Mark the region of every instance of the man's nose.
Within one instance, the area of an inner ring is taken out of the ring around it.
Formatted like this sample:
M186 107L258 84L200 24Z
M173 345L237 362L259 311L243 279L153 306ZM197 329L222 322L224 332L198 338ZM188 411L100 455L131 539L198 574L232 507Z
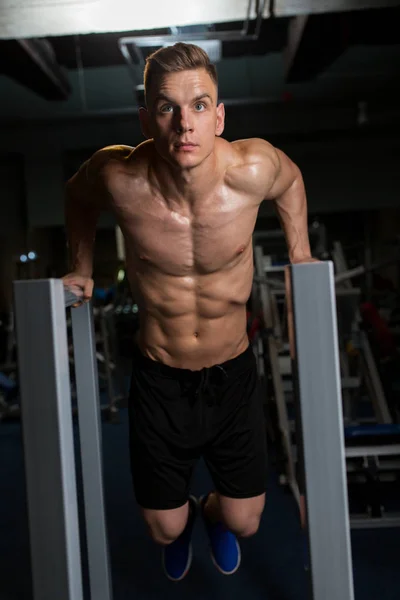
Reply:
M175 114L175 127L176 131L180 134L193 130L193 123L190 115L190 111L183 109L178 109Z

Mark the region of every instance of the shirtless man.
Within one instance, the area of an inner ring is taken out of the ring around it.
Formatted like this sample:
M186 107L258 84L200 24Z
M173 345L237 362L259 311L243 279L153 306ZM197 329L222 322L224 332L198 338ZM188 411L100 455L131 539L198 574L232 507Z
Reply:
M159 50L147 59L144 78L147 109L140 109L140 121L146 141L137 147L113 146L97 151L80 169L67 184L66 223L71 259L71 272L64 279L66 285L80 288L87 300L93 292L92 261L96 222L101 209L113 210L125 238L128 279L139 305L140 331L133 368L129 411L131 460L135 495L153 539L163 547L163 565L169 579L182 580L190 568L192 556L191 533L196 513L200 511L209 536L212 559L222 574L235 573L241 561L238 538L252 536L257 531L264 506L267 462L264 419L257 381L256 365L246 332L246 304L251 291L253 276L252 235L261 201L274 201L286 238L291 263L312 261L308 236L306 197L301 172L286 155L260 138L229 142L221 138L224 128L224 105L218 102L216 69L198 46L181 44ZM204 456L216 489L199 501L189 495L191 474L198 457Z

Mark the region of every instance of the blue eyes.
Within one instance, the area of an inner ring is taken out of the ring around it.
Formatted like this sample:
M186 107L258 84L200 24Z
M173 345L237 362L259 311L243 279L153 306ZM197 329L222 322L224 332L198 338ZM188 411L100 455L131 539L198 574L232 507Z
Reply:
M172 105L165 105L161 107L160 112L167 114L173 112L174 108ZM196 112L203 112L206 108L205 104L201 103L197 103L194 105L195 111Z

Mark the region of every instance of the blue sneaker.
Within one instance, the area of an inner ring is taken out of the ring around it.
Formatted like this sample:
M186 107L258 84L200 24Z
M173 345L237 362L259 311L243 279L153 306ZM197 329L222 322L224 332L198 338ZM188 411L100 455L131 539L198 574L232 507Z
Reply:
M211 556L214 564L218 571L225 575L233 575L238 569L241 562L241 552L239 543L235 535L231 532L220 522L214 524L206 516L204 509L208 496L200 498L201 511L210 542Z
M171 544L163 548L162 559L164 574L172 581L180 581L186 576L191 567L193 554L192 548L191 537L192 532L197 513L198 503L196 497L189 496L189 515L187 525L181 535Z

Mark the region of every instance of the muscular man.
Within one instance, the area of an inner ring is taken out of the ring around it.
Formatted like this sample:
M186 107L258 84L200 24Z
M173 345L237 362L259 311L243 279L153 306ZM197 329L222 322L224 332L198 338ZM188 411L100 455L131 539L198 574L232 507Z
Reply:
M285 233L291 262L311 261L308 233L306 197L301 172L286 155L260 138L229 142L221 138L224 128L224 105L218 102L216 69L198 46L180 43L153 53L147 60L144 79L147 110L140 110L141 127L147 140L135 148L114 145L96 152L67 184L66 221L72 265L64 284L81 288L86 299L92 297L92 253L98 214L105 208L113 211L125 237L127 274L140 310L140 332L133 367L129 412L132 474L136 498L153 539L163 546L164 568L169 579L180 580L187 574L192 560L191 531L197 511L201 513L208 533L213 562L224 575L234 573L240 565L240 548L237 538L255 535L264 506L267 459L262 404L258 391L255 360L246 333L246 304L252 287L253 271L252 235L261 201L274 201ZM189 495L192 469L201 455L205 459L216 489L199 501Z

